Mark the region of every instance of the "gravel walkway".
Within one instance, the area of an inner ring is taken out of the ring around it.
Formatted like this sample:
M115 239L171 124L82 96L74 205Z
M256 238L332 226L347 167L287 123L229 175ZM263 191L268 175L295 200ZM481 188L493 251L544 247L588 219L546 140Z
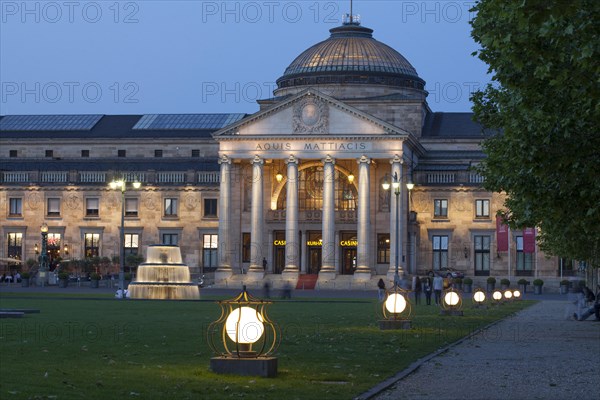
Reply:
M501 322L453 347L448 351L424 363L414 372L377 395L373 399L383 400L412 399L433 399L437 400L454 399L569 399L585 400L600 399L600 322L596 322L593 314L587 321L576 321L565 318L568 303L564 301L543 301Z

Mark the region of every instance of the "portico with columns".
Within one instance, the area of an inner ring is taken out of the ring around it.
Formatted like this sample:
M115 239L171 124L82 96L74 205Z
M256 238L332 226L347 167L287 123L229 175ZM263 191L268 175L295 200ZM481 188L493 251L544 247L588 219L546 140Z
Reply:
M271 274L281 274L288 280L296 279L299 274L318 274L320 281L331 281L342 275L352 275L352 281L369 281L373 275L384 275L395 268L394 252L396 239L394 225L396 197L382 189L381 182L386 175L401 174L405 159L414 160L423 149L410 133L315 90L306 90L217 132L213 136L218 143L221 169L221 190L219 220L219 267L216 273L216 281L227 279L235 274L246 274L248 280L260 280ZM399 212L404 216L407 194L403 189L400 199ZM400 218L399 243L406 229L406 218Z

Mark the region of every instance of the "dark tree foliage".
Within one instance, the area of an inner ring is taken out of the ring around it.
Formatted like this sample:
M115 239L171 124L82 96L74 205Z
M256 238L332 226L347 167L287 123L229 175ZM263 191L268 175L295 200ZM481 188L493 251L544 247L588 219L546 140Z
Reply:
M600 262L600 107L598 103L600 75L600 1L596 0L479 0L474 8L476 15L472 22L472 36L482 48L474 54L487 64L495 82L473 95L475 118L486 127L502 132L483 143L487 158L479 167L479 171L485 178L485 186L488 190L507 193L506 207L509 212L509 223L514 227L536 226L540 228L539 245L548 254L589 261L596 267Z

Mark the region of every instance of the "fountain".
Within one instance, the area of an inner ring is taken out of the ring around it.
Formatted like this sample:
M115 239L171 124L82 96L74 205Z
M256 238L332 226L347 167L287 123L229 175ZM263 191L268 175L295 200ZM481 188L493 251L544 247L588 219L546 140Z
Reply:
M197 285L191 282L190 277L189 267L182 263L180 248L176 246L162 245L152 245L148 247L146 262L139 265L137 272L136 280L130 283L128 288L131 298L140 299L165 299L176 300L199 299L199 289Z

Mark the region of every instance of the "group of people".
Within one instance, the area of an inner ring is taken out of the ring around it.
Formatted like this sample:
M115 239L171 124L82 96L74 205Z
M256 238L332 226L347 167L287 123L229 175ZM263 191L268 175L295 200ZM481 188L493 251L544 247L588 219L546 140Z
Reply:
M18 272L17 271L14 275L10 273L9 273L5 275L4 274L0 275L0 282L11 283L20 283L22 279L20 273Z
M412 284L410 288L413 294L415 304L421 304L421 299L422 293L424 293L427 306L432 304L432 295L433 293L435 305L440 305L442 292L444 288L444 279L439 276L434 276L433 278L429 276L422 277L414 276L412 279ZM385 282L381 278L378 283L378 291L379 301L383 301L385 298Z

